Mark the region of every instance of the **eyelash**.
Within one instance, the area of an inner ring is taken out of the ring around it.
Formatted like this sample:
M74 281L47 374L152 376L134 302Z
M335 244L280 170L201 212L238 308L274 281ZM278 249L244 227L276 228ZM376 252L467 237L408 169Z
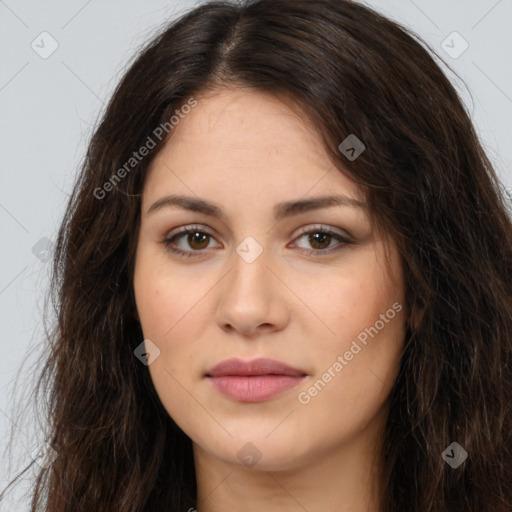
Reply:
M331 229L320 225L313 227L307 231L300 233L296 239L299 239L306 235L317 234L321 234L330 235L338 239L342 243L326 249L302 249L308 255L315 255L324 256L336 252L353 243L352 241ZM204 249L200 250L184 251L175 247L171 247L171 245L174 241L182 236L192 233L196 233L205 234L213 238L213 235L203 229L203 227L199 225L192 225L186 227L175 233L171 236L167 236L162 242L166 250L181 257L193 257L200 256Z

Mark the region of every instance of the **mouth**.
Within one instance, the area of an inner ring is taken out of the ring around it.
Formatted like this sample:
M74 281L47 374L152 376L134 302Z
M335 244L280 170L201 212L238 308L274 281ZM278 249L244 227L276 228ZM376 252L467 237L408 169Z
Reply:
M259 402L267 400L284 392L300 384L308 374L303 371L276 360L259 358L249 361L244 361L240 359L229 359L220 363L205 373L205 377L210 380L215 390L234 400L242 402Z

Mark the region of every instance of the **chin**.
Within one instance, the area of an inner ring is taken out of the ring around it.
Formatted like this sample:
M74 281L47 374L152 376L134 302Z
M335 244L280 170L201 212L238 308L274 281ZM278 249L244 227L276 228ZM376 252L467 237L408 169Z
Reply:
M304 444L303 435L285 430L279 435L276 431L269 435L262 435L260 430L254 428L254 437L246 427L243 434L238 435L231 431L233 437L224 436L220 439L215 440L203 438L200 444L202 450L206 451L212 456L223 461L228 464L237 466L242 469L258 471L285 471L293 469L307 463L313 451L312 446ZM271 432L272 430L265 427L264 432Z

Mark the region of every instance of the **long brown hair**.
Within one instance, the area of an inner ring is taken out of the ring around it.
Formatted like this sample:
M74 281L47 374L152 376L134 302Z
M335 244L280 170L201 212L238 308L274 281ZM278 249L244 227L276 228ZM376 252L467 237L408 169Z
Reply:
M94 134L57 237L51 292L58 316L49 338L48 356L39 384L42 395L49 397L50 444L59 455L49 467L40 471L34 490L32 511L59 512L128 512L185 511L195 506L196 481L190 440L176 425L159 402L147 369L132 353L143 339L133 296L132 276L141 197L147 167L167 138L154 136L155 130L193 97L214 87L246 87L290 96L321 135L334 165L363 187L374 219L393 238L402 256L407 294L408 325L399 376L393 389L385 442L385 512L512 511L512 225L497 178L458 94L433 58L434 51L407 29L360 4L347 0L252 0L238 2L209 2L172 22L143 48L117 87ZM337 146L353 133L367 146L358 159L350 162ZM468 452L468 459L454 470L441 455L455 441ZM146 144L150 136L156 144L148 156L126 167L134 151Z

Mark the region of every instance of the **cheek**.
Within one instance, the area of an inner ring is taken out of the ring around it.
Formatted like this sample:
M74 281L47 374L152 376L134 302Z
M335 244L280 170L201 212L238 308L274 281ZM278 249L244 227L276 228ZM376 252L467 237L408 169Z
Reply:
M154 256L148 265L150 256L141 253L138 257L134 275L134 288L136 304L144 337L155 343L160 351L159 356L147 367L154 387L165 409L177 422L181 429L188 431L193 427L193 418L200 417L201 412L186 390L189 387L187 383L197 366L197 359L202 356L194 341L200 338L198 334L201 328L196 319L205 317L201 313L200 293L190 292L190 281L181 274L169 271L169 266L155 265Z
M134 273L134 288L136 304L144 337L155 343L160 351L160 357L149 366L152 377L161 374L160 380L154 380L157 385L161 380L168 381L170 377L168 372L183 382L195 377L198 371L198 362L204 358L204 352L200 346L202 335L212 317L208 300L208 292L216 282L215 276L206 275L199 277L192 267L188 268L170 265L166 258L148 249L140 251Z
M315 296L316 308L322 312L322 318L334 332L319 341L317 374L304 391L312 398L310 407L319 411L329 409L335 424L339 426L349 423L360 426L369 421L386 399L396 379L404 338L404 295L399 266L395 264L390 273L380 259L369 254L368 258L360 257L357 264L351 265L350 271L340 272L339 277L333 277L328 294Z
M201 296L204 295L203 286L189 276L186 271L178 271L160 256L156 256L150 251L141 251L138 257L134 275L134 288L136 304L143 332L146 337L167 345L177 331L192 328L197 324L191 320L201 318Z
M315 329L320 328L322 335L315 337L315 345L322 347L322 352L318 350L318 355L331 353L335 350L342 351L348 350L351 341L378 321L378 331L386 331L390 338L399 337L403 320L392 307L397 301L402 306L404 299L400 269L397 264L391 269L381 261L380 252L383 249L370 247L365 251L354 252L347 260L346 265L338 270L326 267L312 278L297 277L294 290L298 296L307 298L306 302L309 308L323 325L313 318L302 325L311 337ZM391 320L385 323L383 330L381 317L389 310L389 314L384 320Z
M382 409L397 378L404 336L403 321L403 311L396 313L395 309L391 309L393 318L382 326L379 321L380 309L377 315L372 308L359 316L339 325L340 336L337 341L317 352L318 357L317 374L299 391L303 391L299 398L301 404L304 422L310 422L312 430L323 431L327 441L335 442L340 436L347 439L365 430ZM393 306L386 302L382 314ZM326 414L329 418L329 426L324 425Z
M351 379L357 383L360 393L367 389L371 394L381 389L387 389L394 382L404 339L404 296L398 266L390 271L377 258L372 265L367 265L364 271L359 271L351 288L352 298L346 297L346 307L338 324L339 331L342 335L338 348L350 361L346 368L350 370Z

